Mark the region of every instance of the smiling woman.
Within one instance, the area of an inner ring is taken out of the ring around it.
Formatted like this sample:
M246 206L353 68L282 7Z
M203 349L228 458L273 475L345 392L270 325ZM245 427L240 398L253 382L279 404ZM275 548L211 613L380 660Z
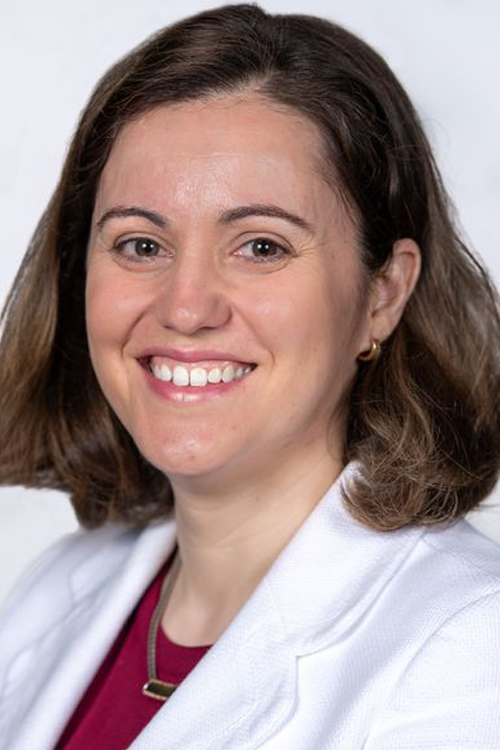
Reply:
M241 483L254 493L265 456L266 480L298 477L321 460L326 487L342 469L345 410L343 395L355 374L356 354L369 347L370 336L387 337L393 325L394 306L401 306L416 278L410 258L417 259L418 251L405 242L405 253L395 253L392 276L405 257L409 276L388 304L371 313L360 295L367 285L360 261L354 227L330 187L314 167L320 160L322 140L309 121L273 107L267 99L250 92L155 109L122 128L102 173L94 209L94 221L99 229L90 231L86 305L90 358L106 398L146 459L168 476L202 474L217 490L219 498L236 470Z
M500 553L459 519L492 490L500 463L500 321L496 293L485 271L458 238L424 133L408 98L382 59L367 44L330 22L307 16L273 16L251 5L232 5L204 13L161 31L115 65L100 82L82 115L56 192L37 230L6 305L0 355L0 481L67 490L83 527L47 552L12 594L0 624L0 734L9 750L76 750L83 747L198 749L416 750L423 747L498 749L500 669L494 655L500 644Z

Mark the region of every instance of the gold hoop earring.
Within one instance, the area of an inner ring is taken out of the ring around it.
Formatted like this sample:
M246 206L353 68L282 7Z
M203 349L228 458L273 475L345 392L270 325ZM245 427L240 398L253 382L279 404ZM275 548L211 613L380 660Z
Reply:
M379 356L381 352L381 347L380 343L377 339L373 339L369 350L362 352L357 357L358 361L365 362L372 362L376 360Z

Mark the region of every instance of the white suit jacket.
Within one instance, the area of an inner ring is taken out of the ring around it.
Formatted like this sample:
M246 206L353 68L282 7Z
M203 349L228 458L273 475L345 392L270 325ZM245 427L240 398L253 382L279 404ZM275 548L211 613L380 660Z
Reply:
M214 646L131 745L131 750L478 750L500 750L500 548L461 521L444 530L407 530L385 533L371 531L354 522L342 505L338 481L318 504ZM18 585L0 618L0 750L51 750L125 620L174 546L175 523L167 521L137 532L118 525L68 535L47 551ZM97 739L93 750L105 750Z

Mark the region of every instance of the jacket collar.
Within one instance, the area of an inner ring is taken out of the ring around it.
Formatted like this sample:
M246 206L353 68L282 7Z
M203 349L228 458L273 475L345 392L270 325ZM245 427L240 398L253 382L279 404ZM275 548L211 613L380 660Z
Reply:
M357 524L343 507L342 492L357 469L350 464L317 505L214 646L209 651L130 747L134 750L145 750L151 746L161 750L252 750L282 726L295 710L297 689L297 659L335 642L360 619L411 550L422 532L408 529L388 534L374 532ZM63 661L55 665L50 679L43 685L31 684L31 713L18 744L8 745L15 750L52 748L82 693L113 642L121 626L175 544L175 527L171 521L149 527L137 535L120 530L94 532L94 555L82 539L81 552L74 550L75 561L70 578L71 597L58 612L59 627L49 630L56 644L62 638L72 640L73 647ZM13 693L22 694L26 706L25 680L14 680ZM30 663L30 679L36 673L35 660L29 658L30 648L25 646L22 655ZM104 543L110 533L112 545Z
M91 532L80 530L63 538L49 550L23 579L2 614L0 642L0 750L52 750L79 700L113 643L123 624L175 544L175 526L169 521L138 532L116 523ZM48 608L46 598L48 593L50 604Z
M357 470L351 464L330 489L276 560L248 600L213 647L131 747L135 750L152 747L162 750L227 750L256 748L287 722L297 706L297 659L338 641L360 619L413 548L422 531L412 529L383 534L366 529L354 521L345 508L341 494Z

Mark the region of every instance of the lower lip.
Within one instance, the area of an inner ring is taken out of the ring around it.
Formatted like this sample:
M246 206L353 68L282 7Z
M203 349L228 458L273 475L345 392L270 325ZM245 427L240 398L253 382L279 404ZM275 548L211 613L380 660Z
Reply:
M243 385L243 382L248 378L251 373L239 379L236 379L227 383L223 382L212 384L209 383L205 386L177 386L171 381L169 382L160 380L154 376L150 370L145 366L141 365L146 377L148 384L157 395L171 402L184 404L199 403L212 400L227 395Z

